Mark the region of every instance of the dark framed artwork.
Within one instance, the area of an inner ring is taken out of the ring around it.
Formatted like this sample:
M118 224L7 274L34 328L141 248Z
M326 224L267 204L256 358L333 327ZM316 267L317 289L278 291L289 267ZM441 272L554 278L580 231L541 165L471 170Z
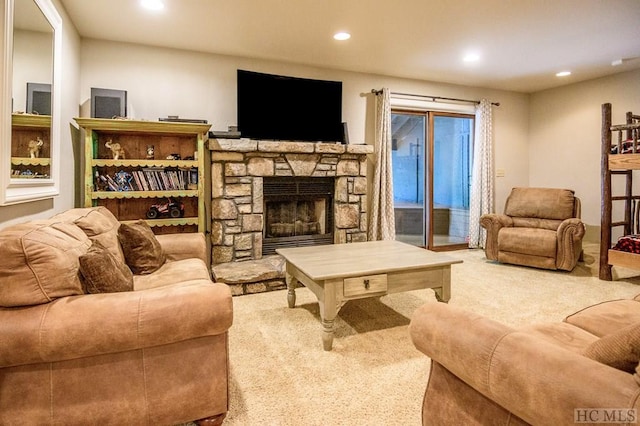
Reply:
M51 84L27 82L26 112L30 114L47 115L51 115Z
M127 91L121 90L97 88L91 88L91 118L106 118L127 117Z

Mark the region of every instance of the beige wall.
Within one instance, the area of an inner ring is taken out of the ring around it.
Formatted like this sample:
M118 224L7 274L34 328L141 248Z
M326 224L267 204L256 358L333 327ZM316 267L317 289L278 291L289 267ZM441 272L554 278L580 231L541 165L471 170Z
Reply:
M600 155L601 145L600 139L601 127L601 104L608 102L612 104L614 124L623 124L626 111L640 112L640 98L637 93L640 86L640 70L618 74L536 93L531 96L530 110L529 157L529 182L531 186L561 187L574 189L582 201L582 216L586 224L596 227L600 225L601 187Z
M79 89L78 82L80 78L80 40L76 30L58 1L52 0L61 16L63 23L62 38L62 86L59 90L62 95L61 130L61 172L60 195L52 199L9 206L0 206L0 228L14 223L18 223L27 220L45 218L74 206L76 194L74 174L76 158L74 154L70 130L68 124L74 116L78 116L78 109Z
M79 40L76 31L62 10L64 25L63 50L62 184L60 196L51 200L0 208L0 227L26 219L46 217L75 205L77 198L77 184L81 175L69 125L75 115L89 115L90 87L98 87L128 90L129 115L134 118L155 120L169 115L210 120L213 129L222 130L236 123L236 69L240 68L269 73L343 81L343 119L348 122L351 143L373 143L373 97L369 90L388 86L392 91L472 99L486 98L502 104L494 109L495 168L504 170L504 177L496 178L496 210L501 211L510 189L515 186L549 186L574 188L583 201L583 217L588 224L598 226L600 216L600 141L600 105L604 102L613 102L614 121L622 121L626 110L640 110L638 99L629 88L640 84L640 71L625 73L528 95L519 93L324 69L291 64L95 40Z
M487 98L502 104L495 111L494 130L496 150L496 167L505 169L505 177L496 180L497 204L501 210L510 187L528 184L528 147L527 143L529 104L529 96L518 93L452 85L325 69L275 62L94 40L82 40L81 88L80 99L84 116L89 114L90 88L94 87L127 90L129 117L154 120L171 115L187 118L207 119L215 130L226 130L228 126L236 124L236 72L238 68L262 72L309 78L339 80L343 82L343 120L348 123L351 143L373 143L373 97L370 90L388 86L392 91L471 99Z

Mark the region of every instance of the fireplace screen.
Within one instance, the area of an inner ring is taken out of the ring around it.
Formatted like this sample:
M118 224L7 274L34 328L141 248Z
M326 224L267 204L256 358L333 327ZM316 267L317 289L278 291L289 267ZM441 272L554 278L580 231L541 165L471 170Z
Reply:
M313 235L326 233L326 199L321 198L312 200L274 201L267 203L266 234L266 238L279 237L287 237L303 235Z
M333 201L334 183L332 178L288 178L284 179L272 178L264 180L263 190L265 207L265 217L263 245L263 254L270 254L280 247L292 247L308 245L329 244L333 243Z

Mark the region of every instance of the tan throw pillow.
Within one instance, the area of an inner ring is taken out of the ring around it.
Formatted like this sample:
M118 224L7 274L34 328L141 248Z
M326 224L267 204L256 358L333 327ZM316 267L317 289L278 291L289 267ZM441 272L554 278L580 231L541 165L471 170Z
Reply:
M149 274L160 268L166 260L166 256L161 246L150 227L143 219L129 224L122 223L118 232L118 238L122 247L126 263L131 269L133 273L138 275Z
M583 355L610 366L628 372L633 373L640 360L640 323L635 323L603 337L589 345L584 351Z
M84 279L84 285L86 293L108 293L129 291L133 291L133 274L127 265L120 261L107 249L95 240L93 244L87 253L79 257L80 269Z

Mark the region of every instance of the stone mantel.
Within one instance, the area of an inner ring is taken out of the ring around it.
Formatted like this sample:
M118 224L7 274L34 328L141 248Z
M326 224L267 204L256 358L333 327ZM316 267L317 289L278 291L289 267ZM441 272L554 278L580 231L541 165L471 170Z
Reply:
M316 143L287 141L277 141L257 140L243 138L239 139L209 139L209 147L212 152L230 152L247 153L251 152L274 153L298 153L305 154L320 153L365 155L373 153L373 146L364 144L352 144L324 143L320 142Z
M358 144L315 143L288 141L271 141L246 139L209 139L211 154L212 194L212 260L214 265L229 262L261 259L264 220L263 191L263 179L267 177L289 176L294 177L335 177L334 212L334 243L345 243L367 240L367 155L374 152L372 145Z

